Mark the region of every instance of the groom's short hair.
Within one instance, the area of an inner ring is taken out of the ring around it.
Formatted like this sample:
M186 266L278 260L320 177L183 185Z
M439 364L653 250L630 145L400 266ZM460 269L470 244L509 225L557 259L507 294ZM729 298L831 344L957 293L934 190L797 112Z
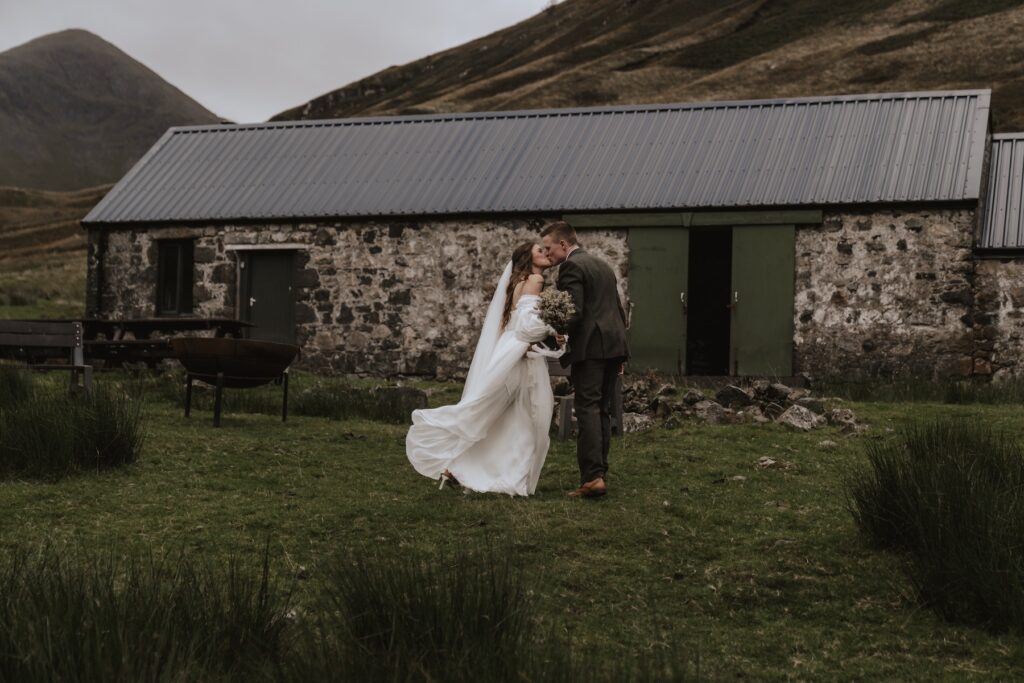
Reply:
M556 241L564 241L573 245L577 244L577 237L576 232L573 227L564 221L556 221L546 226L541 232L541 237L550 235Z

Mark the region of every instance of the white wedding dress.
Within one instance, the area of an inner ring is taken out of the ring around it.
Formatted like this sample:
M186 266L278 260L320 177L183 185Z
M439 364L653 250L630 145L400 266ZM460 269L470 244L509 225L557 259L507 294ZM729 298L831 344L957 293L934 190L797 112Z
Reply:
M532 346L554 332L540 317L536 308L540 296L525 294L520 297L504 330L500 330L500 319L512 263L506 267L488 312L460 401L456 404L432 409L414 410L406 441L407 457L418 472L437 481L445 468L467 489L479 492L492 492L526 496L534 493L549 446L549 431L553 405L553 398L546 359L563 353Z

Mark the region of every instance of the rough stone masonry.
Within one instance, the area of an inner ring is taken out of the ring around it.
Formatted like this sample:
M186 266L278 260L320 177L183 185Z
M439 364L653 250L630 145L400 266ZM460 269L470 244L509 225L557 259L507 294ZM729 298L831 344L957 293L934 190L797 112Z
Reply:
M153 316L156 281L156 239L195 238L194 311L197 315L236 316L237 248L258 245L297 247L296 298L297 339L303 350L301 365L316 370L384 375L413 374L443 378L464 376L492 289L515 244L535 238L550 217L532 218L352 221L184 227L141 227L90 231L88 314L115 317ZM977 261L972 254L975 210L913 207L887 210L826 212L822 225L797 226L795 248L794 371L816 378L871 379L908 375L929 379L1015 371L1024 333L1024 266ZM629 250L627 229L584 229L579 233L584 247L609 262L619 277L620 295L629 311Z
M902 209L825 214L822 226L800 227L796 232L794 368L811 376L856 380L885 379L900 376L934 379L983 373L988 356L976 357L975 285L973 249L975 212L970 209Z
M105 249L99 248L99 233L91 231L87 306L91 314L114 317L152 317L156 283L157 239L195 238L194 314L204 316L235 316L237 247L278 244L297 247L296 298L297 343L302 347L302 365L311 369L386 375L411 374L441 377L464 377L494 287L516 244L535 239L548 220L535 219L374 222L243 226L239 225L113 230L107 232ZM596 230L585 233L584 246L615 267L624 302L628 288L628 256L625 231ZM98 279L98 259L102 252L104 276Z

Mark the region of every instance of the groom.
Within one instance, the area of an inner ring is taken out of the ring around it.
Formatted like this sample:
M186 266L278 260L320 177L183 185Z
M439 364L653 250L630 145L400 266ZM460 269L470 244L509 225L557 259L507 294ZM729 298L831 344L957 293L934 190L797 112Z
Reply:
M586 252L579 246L575 230L565 221L557 221L546 226L541 232L542 244L551 263L560 265L556 285L558 290L570 292L576 310L568 325L569 347L560 360L563 367L571 365L571 379L575 394L575 411L578 423L577 454L581 477L581 487L569 493L570 497L599 497L607 492L606 478L611 437L610 413L612 399L618 376L628 355L626 337L625 314L619 300L615 274L606 262Z

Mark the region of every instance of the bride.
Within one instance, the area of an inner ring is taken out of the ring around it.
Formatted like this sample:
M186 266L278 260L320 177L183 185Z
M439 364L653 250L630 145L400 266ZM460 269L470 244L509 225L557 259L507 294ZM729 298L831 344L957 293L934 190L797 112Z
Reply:
M532 346L556 332L539 318L537 305L543 285L543 271L551 265L542 246L531 242L517 246L504 270L488 310L460 401L453 405L414 411L406 440L407 457L418 472L433 479L448 480L474 491L526 495L534 493L548 449L553 400L546 359L561 356L564 351Z

